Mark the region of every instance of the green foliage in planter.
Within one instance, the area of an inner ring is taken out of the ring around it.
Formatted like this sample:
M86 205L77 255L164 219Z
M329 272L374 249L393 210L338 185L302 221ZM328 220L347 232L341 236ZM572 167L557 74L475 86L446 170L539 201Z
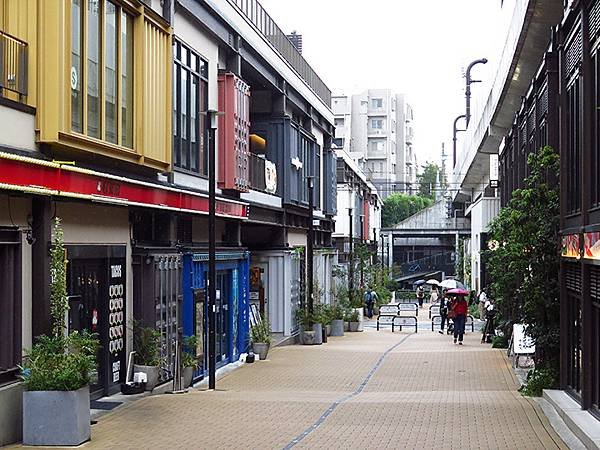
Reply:
M493 336L492 339L492 348L508 348L508 341L506 337L507 336Z
M479 311L478 304L476 303L474 303L470 305L468 310L470 315L471 315L476 318L479 318Z
M344 320L348 322L358 322L359 320L359 315L358 311L354 310L348 310L345 315Z
M196 354L197 346L197 337L193 335L189 336L185 336L183 340L182 355L182 367L193 367L195 370L198 366L198 359Z
M493 282L491 286L499 313L506 322L505 334L510 333L514 322L527 324L527 333L536 341L536 367L557 371L558 366L559 344L559 287L558 283L559 259L559 192L553 180L558 179L559 157L551 147L544 147L537 153L529 154L528 161L531 175L525 180L525 188L514 191L509 203L490 224L490 240L496 241L495 249L486 251L483 256Z
M160 340L161 336L159 331L151 327L145 327L135 320L133 326L133 338L135 354L135 363L139 365L152 366L158 366L160 363Z
M314 305L313 319L315 323L320 323L324 325L330 324L333 319L332 314L332 307L327 304L319 304Z
M344 318L344 308L339 305L333 305L331 309L331 316L332 320L343 320Z
M262 320L261 320L255 325L251 327L250 332L250 338L253 343L261 343L270 344L272 339L271 334L271 329L270 324L267 318L261 315Z
M21 376L28 391L72 391L80 389L90 382L90 375L96 368L96 355L99 345L95 334L73 332L68 336L40 336L30 350L26 352L23 365L20 367L22 372Z
M557 372L553 369L541 368L537 368L531 371L530 371L527 377L527 384L520 389L520 391L523 395L530 396L534 396L538 397L542 395L544 389L551 389L556 388L558 381Z
M303 327L305 330L308 329L312 326L312 318L309 314L306 308L298 308L296 311L296 319L299 325Z
M56 217L54 223L53 233L54 237L50 253L51 257L50 269L51 275L50 296L50 307L52 336L39 336L30 350L25 350L25 356L21 368L21 376L28 391L71 391L80 389L90 382L90 374L96 370L96 355L99 348L99 343L96 335L86 332L80 333L76 332L66 335L65 318L69 309L66 284L67 261L64 245L64 235L60 223L60 219Z

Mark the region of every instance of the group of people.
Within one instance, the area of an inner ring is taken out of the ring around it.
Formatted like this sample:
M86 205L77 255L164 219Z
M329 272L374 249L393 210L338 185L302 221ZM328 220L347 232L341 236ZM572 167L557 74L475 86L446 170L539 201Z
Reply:
M439 331L440 334L444 334L445 325L448 325L448 331L452 329L455 344L463 345L463 341L465 329L466 320L468 312L468 303L465 296L451 295L446 292L444 292L439 300L439 308L441 319L441 328ZM449 320L452 320L452 327L451 329Z

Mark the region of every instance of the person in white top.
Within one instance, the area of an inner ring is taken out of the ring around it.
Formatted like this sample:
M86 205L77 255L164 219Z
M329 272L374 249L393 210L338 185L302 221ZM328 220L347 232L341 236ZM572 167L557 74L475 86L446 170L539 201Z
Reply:
M481 320L485 320L486 303L488 300L488 298L484 287L479 295L478 300L479 317Z
M437 303L439 296L437 288L434 285L431 290L430 297L430 301L432 304Z

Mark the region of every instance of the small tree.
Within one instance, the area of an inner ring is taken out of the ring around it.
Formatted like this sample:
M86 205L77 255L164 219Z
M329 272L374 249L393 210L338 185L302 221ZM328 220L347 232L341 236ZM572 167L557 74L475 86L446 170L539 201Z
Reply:
M438 173L440 172L440 168L436 164L428 162L426 165L422 166L422 170L421 174L418 174L417 177L419 185L419 194L420 196L432 199L435 197L434 190L437 184L438 180Z
M550 182L558 177L559 157L551 147L544 147L536 154L529 154L528 161L531 175L525 180L525 188L514 191L510 202L490 224L490 235L494 249L484 253L492 280L492 293L504 318L507 322L506 331L510 333L512 324L521 322L527 325L527 333L536 341L536 367L556 371L558 367L559 343L559 288L558 284L559 258L558 220L559 210L559 188Z
M390 227L397 224L425 208L430 206L434 203L432 199L416 195L410 195L402 193L394 193L387 197L384 201L382 209L382 227Z
M66 279L67 262L64 244L64 234L60 222L60 218L56 217L54 221L54 225L53 230L54 238L51 250L51 265L50 269L51 279L51 295L50 310L52 322L52 332L53 336L58 337L63 336L65 332L65 317L69 309L67 294Z

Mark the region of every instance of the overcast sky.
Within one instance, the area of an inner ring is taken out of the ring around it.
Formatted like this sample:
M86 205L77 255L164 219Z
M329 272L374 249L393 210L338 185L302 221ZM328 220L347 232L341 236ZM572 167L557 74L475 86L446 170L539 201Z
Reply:
M439 162L443 141L451 164L452 140L452 126L454 118L464 113L465 106L463 70L473 60L485 57L491 62L474 68L471 75L488 83L473 84L473 107L477 110L487 96L495 67L500 57L505 38L505 32L515 0L505 0L502 9L498 0L276 0L261 0L261 3L286 34L294 30L303 35L303 55L334 93L356 93L368 88L390 88L407 95L415 110L415 149L420 165L427 160Z

